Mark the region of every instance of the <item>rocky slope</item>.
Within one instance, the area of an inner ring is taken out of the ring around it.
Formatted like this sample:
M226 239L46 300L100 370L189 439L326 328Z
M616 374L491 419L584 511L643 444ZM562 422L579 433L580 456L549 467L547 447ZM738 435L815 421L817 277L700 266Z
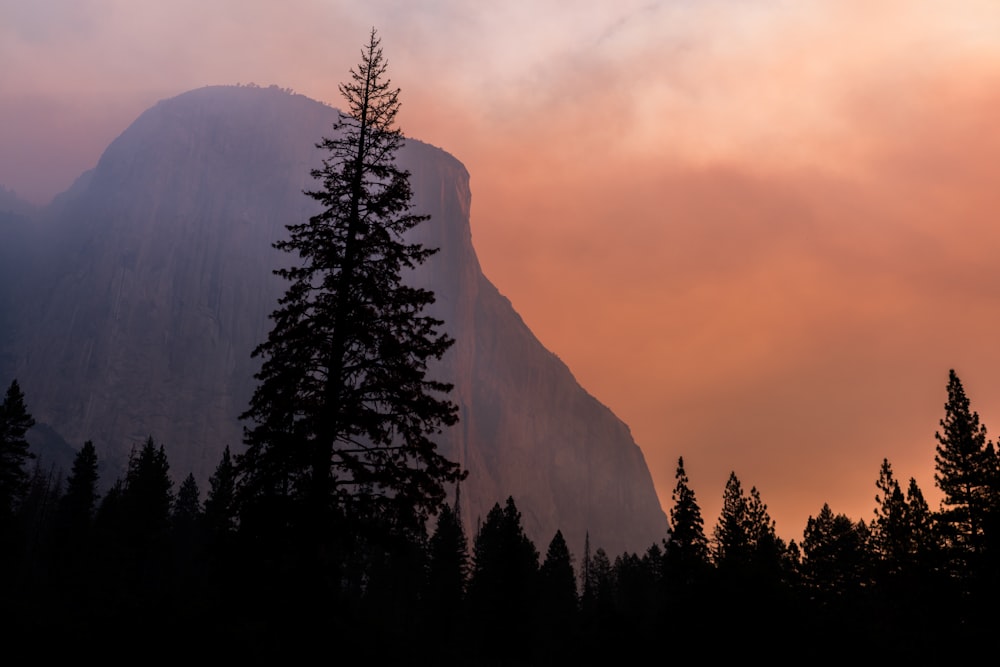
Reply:
M330 131L337 111L315 101L274 88L212 87L189 92L150 108L107 148L98 165L39 215L31 248L41 254L30 280L16 291L17 325L11 327L6 370L20 379L34 416L77 446L92 438L102 456L121 465L131 447L151 435L166 448L177 479L192 471L203 482L215 467L225 446L241 451L241 414L253 390L251 349L265 338L282 285L270 272L289 260L270 246L287 224L305 220L315 203L301 192L314 186L308 172L322 157L314 144ZM399 159L412 174L416 211L433 216L415 232L423 243L442 249L413 278L437 292L435 310L457 342L433 373L455 384L453 398L461 407L461 422L442 437L441 450L471 471L462 491L464 520L470 533L494 504L513 494L523 514L527 531L542 553L558 527L573 550L581 556L585 531L611 554L642 550L665 535L666 522L642 454L622 421L579 386L566 366L540 344L509 303L482 274L471 240L469 175L459 161L441 150L411 139Z

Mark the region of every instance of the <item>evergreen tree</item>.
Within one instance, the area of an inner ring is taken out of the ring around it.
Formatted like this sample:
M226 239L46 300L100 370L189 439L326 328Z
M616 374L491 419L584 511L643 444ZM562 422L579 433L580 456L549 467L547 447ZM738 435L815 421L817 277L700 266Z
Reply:
M963 570L968 568L982 550L984 542L984 531L996 492L995 482L996 456L991 445L988 446L986 428L979 421L978 414L970 408L970 402L955 371L950 370L947 390L948 399L945 405L945 417L940 421L941 431L936 432L935 481L943 494L942 507L938 517L946 532L957 567Z
M908 558L911 537L908 522L906 498L894 476L889 461L884 459L881 466L877 486L875 517L872 523L872 545L874 554L888 575L897 573Z
M9 529L16 508L27 489L29 474L25 464L35 456L29 450L26 434L35 422L27 409L23 395L17 380L13 380L7 390L3 401L0 405L0 530Z
M404 137L394 123L399 106L398 89L391 87L379 39L373 30L349 81L339 87L348 104L330 136L317 145L329 154L313 175L320 187L307 193L322 209L305 223L288 225L288 237L275 243L275 248L296 255L291 267L275 271L289 283L272 316L273 329L252 354L263 363L256 377L259 383L244 415L246 452L239 458L239 494L245 515L254 516L254 531L301 523L301 536L320 541L333 522L357 519L417 532L445 499L444 485L459 480L460 468L439 454L432 437L457 420L457 407L445 397L452 385L427 378L427 363L441 357L454 341L437 329L442 323L422 312L435 300L433 292L406 285L403 276L437 251L406 239L405 234L428 218L411 212L409 174L394 161Z
M670 511L671 526L668 540L665 546L668 572L670 578L695 579L709 562L709 552L708 541L705 535L701 511L696 499L695 492L690 488L682 457L678 461L675 477L676 483L672 496L673 505Z
M816 518L809 516L802 544L803 563L802 567L807 585L818 595L824 599L856 594L866 581L868 528L861 522L856 523L843 514L834 514L828 504L824 504Z
M202 516L200 493L198 486L193 474L189 473L179 487L172 509L171 517L173 528L177 533L190 533L194 531Z
M140 449L131 452L120 499L123 536L138 553L140 560L162 548L169 529L174 500L173 485L169 472L169 463L163 445L158 446L150 436Z
M539 590L541 601L540 607L544 617L550 620L554 626L565 629L573 618L577 609L578 600L576 584L576 576L573 568L572 557L561 531L557 530L547 549L546 556L539 571Z
M99 480L98 461L93 441L87 440L76 454L69 477L67 478L66 489L60 500L58 511L63 530L74 532L85 532L89 530L95 514L99 497L97 486Z
M204 503L203 512L204 521L208 532L212 539L223 538L235 531L235 495L236 471L232 459L230 448L226 445L219 463L209 479L209 489Z
M99 479L97 454L93 442L88 439L74 457L70 474L66 482L66 489L58 501L54 523L53 563L60 588L65 593L68 606L79 606L83 604L95 584L93 574L94 526L99 497L98 486Z
M532 640L533 610L536 600L539 555L533 543L524 532L520 512L511 496L502 509L498 503L491 509L474 540L474 563L469 585L469 604L477 631L482 633L481 642L488 653L504 658L530 650Z
M723 496L723 503L719 518L713 532L713 559L717 567L724 569L742 569L747 567L751 559L752 549L751 536L748 531L748 501L739 479L733 470L727 480Z
M787 545L777 536L775 523L771 518L756 487L751 488L749 495L745 494L736 475L731 472L723 497L723 507L713 535L714 541L714 562L723 587L728 587L732 593L739 591L755 595L776 595L786 589L792 574L789 570L790 554Z
M468 542L461 519L458 492L454 507L445 504L438 515L437 524L429 542L428 577L428 598L432 615L450 626L454 626L464 603L465 589L469 573L469 561Z

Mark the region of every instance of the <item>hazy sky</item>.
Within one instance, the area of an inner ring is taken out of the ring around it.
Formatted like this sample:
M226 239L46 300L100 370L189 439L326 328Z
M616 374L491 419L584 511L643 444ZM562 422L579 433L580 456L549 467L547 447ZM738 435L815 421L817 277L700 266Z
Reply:
M887 456L903 482L913 475L936 508L938 496L933 481L934 433L943 414L949 368L955 368L988 429L1000 429L1000 97L1000 4L993 0L727 0L651 1L541 0L480 3L457 0L284 1L0 0L0 183L39 204L67 187L144 109L165 98L209 84L275 84L332 104L371 27L379 29L394 85L401 86L403 132L454 153L471 172L473 239L486 274L511 301L540 340L567 363L583 386L624 419L644 452L665 509L669 508L676 460L682 455L710 531L717 517L726 478L733 469L746 489L757 485L783 537L800 540L807 518L828 502L834 511L870 520L880 462Z

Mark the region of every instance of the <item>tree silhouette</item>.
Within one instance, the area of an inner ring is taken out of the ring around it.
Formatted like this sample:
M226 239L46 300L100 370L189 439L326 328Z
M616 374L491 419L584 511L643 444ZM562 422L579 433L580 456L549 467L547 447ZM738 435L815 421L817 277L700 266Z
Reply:
M308 193L322 208L306 222L287 226L289 236L273 246L296 256L291 266L274 272L289 283L271 318L274 327L252 355L262 361L257 386L244 418L246 451L239 458L239 497L245 515L255 515L256 527L298 525L310 540L321 539L335 521L358 520L416 532L444 500L444 485L460 479L460 468L439 454L432 437L457 420L457 408L446 396L452 385L427 378L427 362L441 357L454 341L437 329L443 323L422 313L435 300L432 292L407 285L403 276L437 251L407 240L406 233L428 218L411 212L409 174L394 161L404 139L394 124L399 105L399 89L391 88L378 35L372 30L360 63L340 89L348 104L330 136L317 145L329 154L312 174L319 188Z
M431 614L449 629L454 628L464 607L465 589L469 574L469 560L468 542L461 519L458 493L456 492L455 506L444 505L437 518L437 524L429 541L428 568L428 588L427 597Z
M93 543L93 525L99 497L97 488L99 479L97 454L93 442L87 440L75 456L70 474L67 479L65 493L59 498L55 519L55 538L54 555L60 571L72 580L79 580L91 563Z
M665 543L667 575L672 582L693 581L703 572L709 562L709 546L704 531L704 523L694 491L690 488L682 457L679 457L675 476L676 484L672 494L673 505L670 511L671 522L669 540Z
M563 629L569 626L577 610L578 600L575 574L572 562L572 557L561 531L557 530L548 547L545 558L539 570L540 609L544 618L555 627Z
M808 518L802 543L803 562L802 566L807 584L815 594L825 599L855 594L867 581L867 527L860 522L856 523L844 514L834 514L828 504L824 504L817 516Z
M9 529L17 504L26 491L29 478L29 473L25 465L34 456L29 450L26 434L35 422L26 407L24 396L17 380L13 380L7 390L3 401L0 405L0 530Z
M911 547L910 542L912 538L909 525L906 498L895 477L888 459L883 459L876 485L878 492L875 498L876 503L875 516L871 526L873 552L886 574L890 576L897 574L905 566Z
M940 421L941 431L936 432L935 481L943 494L942 507L938 519L945 529L957 570L969 569L984 547L984 529L996 496L996 456L992 444L987 441L985 426L980 423L978 414L970 408L970 402L959 377L951 369L947 389L948 399L945 405L945 417Z
M533 613L536 597L539 555L533 543L524 532L520 512L511 496L502 509L498 503L491 509L474 540L474 563L469 585L469 606L482 647L487 653L507 658L530 648L532 641Z
M752 556L753 546L748 524L748 502L739 479L733 470L728 477L723 496L723 503L719 518L713 532L713 559L717 567L724 569L742 569L748 566Z
M209 489L204 503L203 514L206 530L211 540L224 539L235 530L235 495L236 473L229 446L226 446L219 463L209 479Z

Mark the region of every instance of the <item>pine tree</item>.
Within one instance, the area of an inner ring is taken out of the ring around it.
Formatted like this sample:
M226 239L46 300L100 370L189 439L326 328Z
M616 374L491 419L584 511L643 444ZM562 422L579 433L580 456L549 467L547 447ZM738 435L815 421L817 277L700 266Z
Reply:
M935 481L944 495L938 520L946 527L954 557L967 565L970 558L974 560L982 549L984 541L984 530L996 492L995 483L996 458L992 446L988 446L986 428L980 423L978 414L970 409L970 402L955 371L950 370L947 390L949 399L945 405L945 417L940 421L941 431L936 432Z
M718 521L713 532L713 559L717 567L742 569L750 564L752 550L751 537L748 531L748 502L739 479L733 470L727 480L723 496L723 504Z
M705 535L703 518L694 491L690 488L682 457L679 457L675 475L676 485L672 495L673 506L670 511L671 524L669 538L666 544L666 556L669 576L687 578L695 576L709 561L708 541Z
M809 517L802 542L803 568L807 585L817 594L824 598L856 594L866 579L868 528L861 522L856 523L844 514L834 514L828 504L824 504L817 517Z
M776 590L782 585L787 583L790 554L787 545L777 536L775 522L770 516L758 490L753 486L749 494L745 494L735 473L731 473L724 492L722 510L713 534L713 558L718 572L734 586L751 586L762 592L766 589Z
M170 524L174 500L173 485L169 472L169 464L166 453L162 445L157 446L152 437L148 437L142 447L131 452L120 500L123 536L137 550L141 559L163 546Z
M193 474L189 473L179 487L171 514L171 521L175 532L189 533L194 531L202 516L200 493L198 486Z
M35 422L27 409L23 394L17 381L13 379L6 392L5 397L0 407L0 529L9 525L17 505L27 490L29 475L26 465L34 456L29 450L26 434Z
M539 571L539 590L543 614L555 627L564 628L569 624L577 609L578 602L575 573L573 568L572 557L561 531L557 530L547 549L546 556Z
M905 562L910 548L910 532L908 522L906 497L895 478L889 461L884 458L876 485L878 492L875 497L876 504L875 517L872 523L872 544L875 556L879 560L887 574L891 575L898 572Z
M532 638L533 614L536 598L539 553L524 531L521 514L511 496L502 509L498 503L491 509L474 540L474 562L468 590L469 606L476 628L483 633L482 641L488 643L483 647L497 656L508 657L526 649Z
M78 558L89 544L99 497L97 487L99 479L97 454L93 442L88 440L75 456L71 471L66 483L66 490L59 500L56 515L56 529L60 552L75 554Z
M209 487L203 509L203 515L206 528L212 540L221 539L235 531L235 493L236 473L231 454L230 448L226 445L219 463L208 481Z
M454 341L437 329L443 323L422 313L435 299L431 291L406 285L403 276L437 251L404 238L409 231L428 218L411 212L409 173L395 164L404 136L394 124L399 105L399 89L391 87L379 39L374 29L348 82L339 86L349 108L334 126L334 134L317 145L329 154L312 174L320 187L307 193L322 209L305 223L288 225L288 237L275 243L276 248L297 256L291 267L274 272L289 283L272 316L273 329L252 355L263 362L256 376L259 384L244 415L246 452L239 458L239 497L245 512L274 527L301 521L302 533L316 539L335 517L381 522L402 530L423 530L423 521L443 504L445 485L461 478L459 467L440 454L432 437L457 421L457 408L446 396L452 385L427 378L427 363L441 357Z
M464 603L465 589L469 574L469 563L468 540L461 520L458 493L456 492L455 506L444 505L439 513L435 530L429 541L428 584L428 598L433 616L440 619L449 626L453 626L457 620Z

